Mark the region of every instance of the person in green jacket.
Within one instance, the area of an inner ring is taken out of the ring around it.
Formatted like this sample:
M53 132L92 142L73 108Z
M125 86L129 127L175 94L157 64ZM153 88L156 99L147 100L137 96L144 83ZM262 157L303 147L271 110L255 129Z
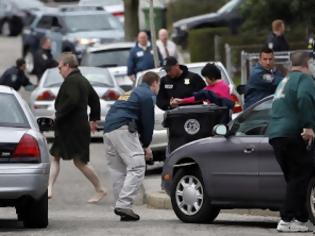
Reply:
M100 104L99 97L89 82L80 72L78 68L78 62L75 55L71 53L64 53L61 58L58 67L60 73L64 79L57 96L55 103L55 136L53 144L49 152L53 157L51 163L48 191L48 197L52 199L52 189L59 173L60 165L60 157L64 160L73 160L74 165L83 173L94 186L96 193L93 197L88 200L89 203L95 203L99 201L106 195L106 191L92 167L89 163L89 155L90 133L96 131L97 126L95 121L100 120ZM87 109L88 105L90 108L90 113L88 118Z
M270 143L273 147L276 158L283 172L286 183L286 195L283 208L280 213L281 219L276 227L279 232L305 232L309 230L306 224L308 217L308 212L306 208L306 201L307 186L312 174L313 168L313 146L315 122L315 85L313 80L309 73L308 64L309 54L305 52L299 51L291 55L292 68L286 77L281 82L278 86L274 96L274 100L272 105L271 120L267 131Z

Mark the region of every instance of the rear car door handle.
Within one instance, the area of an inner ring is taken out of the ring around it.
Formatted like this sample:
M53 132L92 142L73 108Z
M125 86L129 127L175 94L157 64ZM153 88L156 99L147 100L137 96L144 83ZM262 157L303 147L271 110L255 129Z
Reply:
M245 154L249 154L253 152L254 152L255 148L254 150L254 147L247 147L249 148L245 148L244 151Z

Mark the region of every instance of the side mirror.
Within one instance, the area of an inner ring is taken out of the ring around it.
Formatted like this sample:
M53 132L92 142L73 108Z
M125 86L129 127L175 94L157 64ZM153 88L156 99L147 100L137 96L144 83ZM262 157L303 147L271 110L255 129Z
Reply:
M242 95L245 93L245 86L247 85L238 85L236 89L239 94Z
M217 124L219 125L215 125L213 128L212 132L214 136L227 136L228 132L228 128L227 126L222 124Z
M37 121L39 128L41 132L48 131L50 131L54 129L54 123L55 123L53 119L46 117L41 117L37 119Z

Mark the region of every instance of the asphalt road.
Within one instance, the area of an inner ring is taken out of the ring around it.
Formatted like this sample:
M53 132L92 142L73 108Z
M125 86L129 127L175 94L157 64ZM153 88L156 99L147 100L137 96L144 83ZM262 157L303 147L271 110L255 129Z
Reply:
M272 235L276 233L275 229L278 218L272 217L250 216L226 213L220 214L217 221L213 224L206 224L202 225L194 224L184 224L178 220L172 210L163 210L151 209L144 205L135 206L135 211L141 215L141 221L132 223L120 222L118 217L113 214L112 205L112 199L109 175L104 154L104 148L102 143L91 143L91 162L109 192L108 196L99 203L95 205L88 204L86 201L94 192L92 185L86 179L74 166L71 162L62 162L60 175L56 183L53 199L49 200L49 225L47 229L24 229L22 223L17 221L14 208L0 208L0 235L75 235L79 236L92 235L174 235L194 235L251 236ZM19 37L15 38L6 38L0 37L0 74L6 68L14 64L17 57L21 56L21 40ZM30 94L22 89L21 94L27 100ZM157 175L159 172L151 172Z

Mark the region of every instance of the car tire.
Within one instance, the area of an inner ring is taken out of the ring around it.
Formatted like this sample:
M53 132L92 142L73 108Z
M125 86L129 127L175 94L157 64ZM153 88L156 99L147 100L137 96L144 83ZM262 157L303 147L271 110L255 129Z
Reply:
M48 192L46 191L43 196L39 199L37 200L33 200L24 210L23 219L24 227L29 228L46 228L48 224Z
M26 64L26 72L30 74L32 74L34 71L34 56L30 50L27 50L24 57Z
M307 203L306 201L307 209L309 214L309 218L314 225L315 223L315 177L313 177L309 182L307 192Z
M178 218L184 222L189 223L212 223L214 219L219 215L220 209L213 206L211 203L210 199L207 195L201 175L199 170L197 169L190 170L182 168L175 173L173 184L171 191L171 201L173 209ZM185 182L185 186L183 185Z

